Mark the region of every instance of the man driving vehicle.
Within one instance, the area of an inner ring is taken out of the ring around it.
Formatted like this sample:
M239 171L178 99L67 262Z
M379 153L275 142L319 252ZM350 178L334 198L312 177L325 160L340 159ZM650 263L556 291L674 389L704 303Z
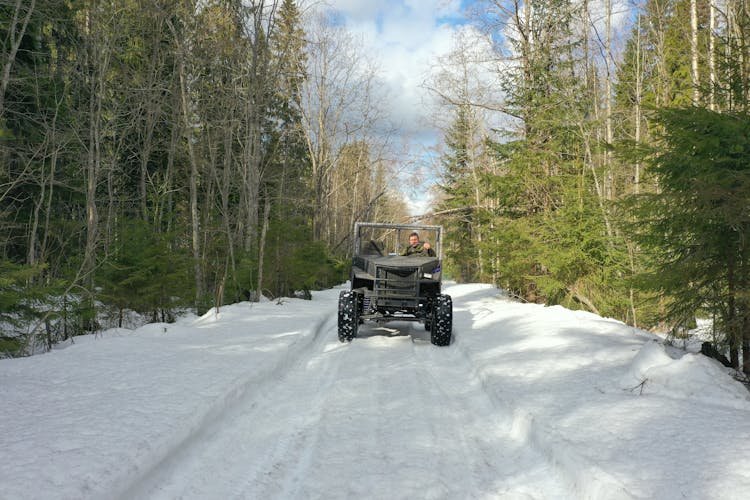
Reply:
M436 255L434 250L431 247L429 243L420 241L419 236L417 232L414 232L409 235L409 246L403 251L401 255L406 256L428 256L433 257Z

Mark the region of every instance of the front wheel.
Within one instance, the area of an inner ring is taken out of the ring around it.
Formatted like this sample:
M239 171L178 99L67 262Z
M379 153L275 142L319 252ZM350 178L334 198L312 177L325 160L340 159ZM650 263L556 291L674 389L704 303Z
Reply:
M341 342L350 342L356 336L358 325L357 297L355 293L351 291L340 291L338 307L338 337Z
M433 304L431 324L430 323L431 343L437 346L446 346L450 344L452 329L452 298L448 295L441 294L436 297Z

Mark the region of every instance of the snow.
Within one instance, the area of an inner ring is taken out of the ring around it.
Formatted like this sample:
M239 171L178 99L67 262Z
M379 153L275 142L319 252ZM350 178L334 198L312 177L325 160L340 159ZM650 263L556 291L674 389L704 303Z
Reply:
M434 347L421 324L363 325L352 344L339 344L336 333L337 289L314 293L313 300L235 304L172 324L151 324L134 330L114 329L95 336L76 337L74 344L34 357L0 360L0 499L116 498L290 498L729 499L750 499L750 394L721 364L700 355L665 347L661 339L618 322L578 311L514 302L487 285L453 285L445 288L454 301L454 341L450 347Z

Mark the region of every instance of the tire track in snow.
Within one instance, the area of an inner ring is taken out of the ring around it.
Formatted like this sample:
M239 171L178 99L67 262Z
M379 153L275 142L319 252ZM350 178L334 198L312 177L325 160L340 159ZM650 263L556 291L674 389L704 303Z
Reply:
M120 480L116 482L112 489L110 498L132 499L146 497L149 491L158 489L158 485L182 466L191 455L193 449L210 440L221 428L223 422L237 414L246 405L254 405L253 401L257 393L264 391L266 385L273 384L289 371L290 367L298 365L310 356L311 348L322 343L334 322L329 315L319 317L313 325L308 335L303 334L287 348L287 352L270 367L262 372L250 372L248 376L238 380L235 385L214 403L204 414L195 416L192 422L182 426L165 448L158 450L139 464L144 467L126 472Z
M387 337L372 334L372 330L340 351L338 374L324 392L318 426L309 435L301 458L279 458L279 467L271 470L269 480L262 488L255 488L247 498L504 498L540 499L569 497L567 488L551 471L551 467L544 457L509 437L512 420L510 411L502 412L472 380L471 368L455 361L461 355L444 356L454 350L433 347L418 334ZM411 327L402 327L408 334Z
M454 346L446 348L417 349L415 352L426 377L442 394L443 399L454 408L462 408L464 438L475 452L473 473L479 485L479 490L491 498L559 499L572 498L568 483L556 474L554 468L538 450L530 449L527 440L520 438L514 431L513 411L502 402L490 396L470 365Z
M467 476L467 463L471 462L471 454L454 435L455 416L442 411L446 404L424 380L415 361L413 344L408 336L387 337L372 334L377 328L364 327L364 335L354 340L341 358L340 373L345 375L334 384L324 407L325 412L321 422L320 439L308 472L306 485L287 498L440 498L463 497L467 491L476 491ZM328 475L328 479L320 482L314 478Z
M398 487L391 487L388 474L382 473L392 467L397 458L389 454L388 431L390 427L387 392L379 375L393 368L393 354L403 350L397 341L385 355L377 339L356 339L350 344L339 344L334 329L331 335L332 341L324 346L323 352L315 355L308 364L289 376L287 382L303 399L299 402L305 416L302 422L289 415L289 409L279 409L276 418L291 424L289 432L266 458L255 468L241 487L233 491L234 498L351 498L356 497L401 498ZM302 380L312 382L308 391L302 392L305 386Z
M498 407L505 408L504 414L510 417L508 435L516 442L536 451L551 467L559 478L567 485L567 489L577 498L588 500L633 500L634 498L619 481L594 464L589 462L564 446L564 438L556 434L553 429L539 422L535 415L525 410L515 402L502 396L502 387L496 383L492 383L484 370L476 368L471 355L467 347L458 342L454 349L461 355L456 356L456 363L465 366L471 377L477 381L483 392Z
M274 408L273 419L284 423L284 429L281 436L270 455L259 461L233 491L232 498L297 498L318 446L320 434L320 424L323 419L330 389L338 375L341 365L337 360L344 354L346 346L338 344L336 328L332 326L325 334L325 343L318 344L306 363L300 364L284 378L284 384L290 386L291 396L304 396L304 400L292 401L290 412L285 395L277 394L267 403ZM300 417L289 416L296 411L300 412Z
M448 402L439 391L425 381L425 375L415 358L414 345L408 336L389 337L368 335L365 327L365 335L346 345L339 344L335 338L305 366L290 375L285 382L298 392L303 388L302 379L313 381L307 395L299 394L306 418L302 419L290 416L287 409L279 408L273 418L285 422L286 429L266 459L255 463L246 481L230 492L234 498L462 498L482 495L471 473L475 454L460 431L463 417L455 411L445 411ZM431 348L426 342L421 348Z
M467 408L456 399L455 394L447 393L437 381L430 368L425 362L429 352L435 350L442 350L446 347L435 347L430 344L428 335L426 341L421 341L416 335L412 334L412 354L415 360L415 370L421 391L443 408L443 413L448 421L446 425L436 426L434 422L426 422L433 427L435 435L450 436L450 440L454 442L452 448L459 456L452 455L449 462L443 454L433 454L431 467L443 469L454 469L456 461L460 467L462 471L455 471L463 483L460 488L467 492L475 492L484 496L492 490L481 479L485 475L487 461L476 456L476 441L472 435L473 425L467 425Z

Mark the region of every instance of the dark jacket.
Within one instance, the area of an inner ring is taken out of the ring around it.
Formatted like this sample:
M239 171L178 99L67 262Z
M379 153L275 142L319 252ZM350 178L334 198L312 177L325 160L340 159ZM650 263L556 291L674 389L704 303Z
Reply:
M406 256L414 255L415 256L427 256L434 257L436 254L432 248L426 249L424 247L424 242L419 242L415 245L409 245L406 249L401 255Z

